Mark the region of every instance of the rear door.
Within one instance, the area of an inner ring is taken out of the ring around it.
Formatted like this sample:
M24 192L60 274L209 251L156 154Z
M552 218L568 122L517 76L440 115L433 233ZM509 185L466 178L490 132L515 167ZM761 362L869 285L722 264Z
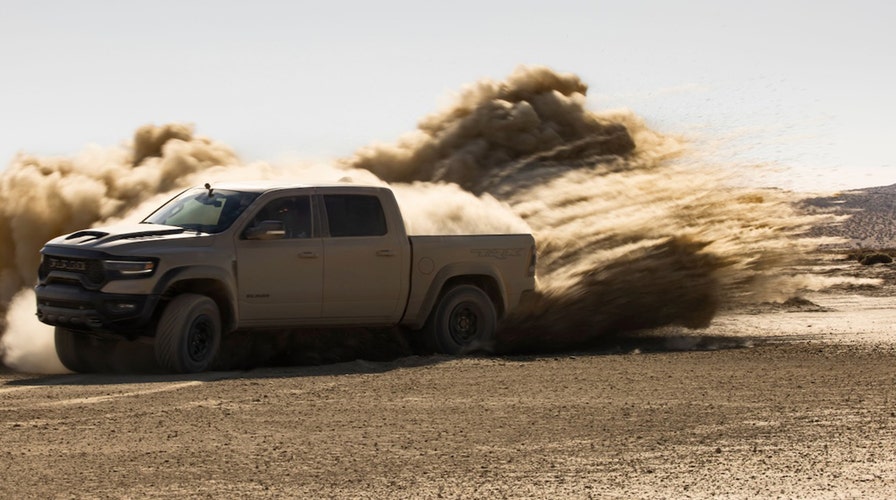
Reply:
M287 324L313 323L320 318L323 283L323 245L311 206L312 197L308 195L278 197L267 202L254 215L241 232L236 242L240 316L241 322L262 324L266 323ZM282 223L283 233L272 239L248 239L247 232L264 221Z
M322 316L337 321L341 319L364 319L369 321L390 323L398 320L402 314L406 298L402 296L402 278L407 257L408 245L403 232L390 227L380 200L374 193L362 194L323 194L325 231L324 241L324 282L322 304Z

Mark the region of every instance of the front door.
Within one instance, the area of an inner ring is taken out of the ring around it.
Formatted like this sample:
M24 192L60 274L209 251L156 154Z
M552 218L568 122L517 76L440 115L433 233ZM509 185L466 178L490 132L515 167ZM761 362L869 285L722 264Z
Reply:
M313 223L310 196L290 196L273 199L254 215L236 242L240 316L241 322L254 323L299 324L319 319L321 315L321 302L323 286L323 243ZM252 227L257 227L264 221L268 227L278 227L283 229L261 236L250 236Z

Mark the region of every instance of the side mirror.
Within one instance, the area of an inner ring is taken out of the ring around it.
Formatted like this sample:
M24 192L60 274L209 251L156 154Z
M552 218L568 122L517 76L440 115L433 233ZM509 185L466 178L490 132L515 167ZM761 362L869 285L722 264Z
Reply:
M244 234L245 238L251 240L266 240L283 239L286 233L283 221L269 220L264 220L254 226L247 229Z

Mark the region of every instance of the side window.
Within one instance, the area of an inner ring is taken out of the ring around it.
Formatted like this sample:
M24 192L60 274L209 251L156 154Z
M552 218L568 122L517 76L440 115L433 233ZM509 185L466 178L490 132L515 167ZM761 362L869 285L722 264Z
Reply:
M288 239L301 238L310 238L312 234L312 223L310 197L306 196L279 198L268 203L254 216L249 228L257 225L264 221L277 221L282 223L285 233L284 237Z
M329 227L330 237L373 236L381 236L387 234L387 228L384 213L379 200L376 196L366 195L324 195L324 201Z

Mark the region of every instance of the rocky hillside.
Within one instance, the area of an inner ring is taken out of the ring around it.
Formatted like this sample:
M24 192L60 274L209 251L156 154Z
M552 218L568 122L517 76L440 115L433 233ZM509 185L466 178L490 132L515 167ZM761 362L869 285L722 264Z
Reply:
M803 201L808 210L831 212L837 214L850 216L840 223L817 228L817 236L834 236L849 239L851 247L870 249L896 248L896 184L888 186L867 188L859 190L844 191L833 196L812 198Z

